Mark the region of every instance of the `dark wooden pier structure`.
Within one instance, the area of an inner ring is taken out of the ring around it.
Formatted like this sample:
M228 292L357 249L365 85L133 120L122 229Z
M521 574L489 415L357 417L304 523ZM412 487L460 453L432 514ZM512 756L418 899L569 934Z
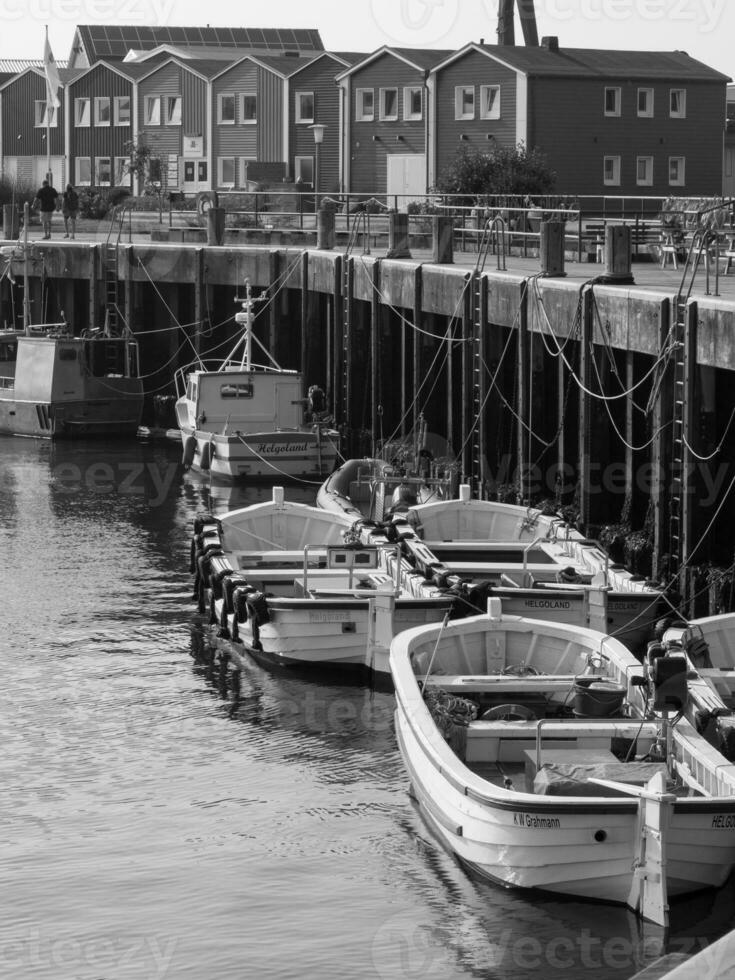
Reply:
M256 322L257 332L284 367L301 368L308 383L322 386L345 437L345 453L370 454L376 442L407 437L422 418L432 436L435 457L445 442L456 456L460 479L471 483L475 493L516 502L554 504L646 578L673 583L686 598L685 612L703 614L733 607L733 504L735 437L735 275L729 276L730 260L685 273L669 261L611 265L563 262L550 230L534 259L485 251L419 253L394 259L363 244L361 251L269 245L227 246L141 241L35 242L29 246L27 272L33 321L55 320L61 310L76 332L105 322L105 311L138 335L148 395L172 395L174 371L197 358L218 359L235 335L234 302L246 279L269 295ZM23 260L15 250L0 291L5 325L18 324L22 303Z

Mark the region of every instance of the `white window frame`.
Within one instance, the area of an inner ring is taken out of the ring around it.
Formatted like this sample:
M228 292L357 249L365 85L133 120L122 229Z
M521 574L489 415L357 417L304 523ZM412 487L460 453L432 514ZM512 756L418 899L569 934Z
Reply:
M638 156L636 159L636 182L637 186L644 186L648 187L653 186L654 160L654 156ZM644 164L644 173L641 177L641 165Z
M604 115L607 117L621 117L622 91L619 86L605 86L604 91ZM612 108L608 108L608 95L613 92L613 100L614 104Z
M166 98L166 126L181 126L182 122L182 99L181 95L168 95Z
M218 93L217 104L217 121L219 125L234 125L236 114L236 98L234 93L230 92ZM232 100L232 118L225 118L223 114L223 108L225 100Z
M638 88L637 93L637 116L641 118L653 118L654 114L654 88ZM646 97L646 104L644 108L641 108L641 97L644 93Z
M668 162L668 180L669 186L683 187L686 183L686 158L683 156L670 156ZM676 179L672 179L672 165L676 160L678 172Z
M404 121L417 121L423 119L423 88L420 86L406 86L403 91L403 117ZM418 93L419 107L418 111L411 107L413 98Z
M57 125L57 115L55 107L49 105L46 100L35 100L34 106L35 112L35 128L55 128Z
M605 155L603 158L603 184L606 186L621 186L621 159L620 155ZM609 162L612 162L613 171L612 176L608 179L607 172Z
M475 85L467 86L455 86L454 102L455 104L455 120L473 120L475 117ZM464 111L465 93L471 93L472 111Z
M114 156L112 176L115 186L132 186L132 174L129 169L130 163L130 157L126 156Z
M75 185L80 186L91 186L92 166L92 159L88 157L77 157L75 160ZM83 169L86 169L87 173L87 179L84 178L83 173ZM86 163L86 168L83 167Z
M295 122L298 124L313 124L315 115L315 99L313 91L295 91ZM311 112L304 111L304 102L308 100L311 102Z
M480 118L486 120L497 120L501 118L501 92L500 85L480 85ZM488 109L486 106L487 97L491 92L495 93L492 104Z
M99 156L94 158L94 166L95 182L94 186L108 187L112 185L112 159L108 156ZM100 161L108 161L108 167L109 179L106 181L100 179L99 176L101 168L100 165Z
M671 88L669 94L669 114L670 118L686 118L687 110L687 90L683 88ZM679 107L675 110L674 105L675 94L679 96Z
M239 95L240 113L240 125L253 125L257 124L258 110L258 101L256 92L244 92ZM255 113L252 118L246 117L245 108L245 103L247 99L252 99L254 103Z
M74 101L74 124L76 128L88 128L91 124L91 102L89 97L84 98L76 98Z
M221 156L217 158L217 181L219 187L226 187L233 188L236 186L237 172L237 159L233 156ZM229 162L232 166L232 180L225 181L224 176L224 166Z
M111 127L112 108L110 97L103 96L94 98L94 126L107 128ZM107 112L107 120L101 119L101 109L106 105Z
M113 116L114 126L129 126L131 122L131 100L130 96L114 96ZM126 101L127 103L127 119L121 119L121 106Z
M301 155L294 158L294 179L297 183L300 177L302 183L307 183L313 187L314 173L314 169L315 165L314 160L314 156ZM309 167L311 170L311 180L304 180L301 170L303 161L309 161Z
M379 121L398 121L398 115L399 111L398 104L398 88L394 87L381 87L379 90ZM388 113L386 105L386 101L388 97L388 93L392 93L394 100L394 112Z
M355 93L356 101L356 105L355 118L357 122L372 122L375 118L375 101L373 88L357 88ZM369 110L365 108L365 97L369 93L370 106Z
M161 95L147 95L144 99L144 126L159 126L161 123Z

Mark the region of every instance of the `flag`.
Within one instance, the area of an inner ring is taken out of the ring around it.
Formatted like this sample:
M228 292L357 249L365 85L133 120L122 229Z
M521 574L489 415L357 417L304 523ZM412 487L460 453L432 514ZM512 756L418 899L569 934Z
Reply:
M47 94L47 104L55 108L59 108L61 104L58 93L61 83L57 66L50 45L47 33L44 46L44 70L46 78Z

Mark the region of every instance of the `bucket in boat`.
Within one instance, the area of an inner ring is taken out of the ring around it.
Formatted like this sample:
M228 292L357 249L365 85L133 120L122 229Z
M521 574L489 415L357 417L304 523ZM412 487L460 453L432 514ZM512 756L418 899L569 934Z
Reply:
M626 689L612 681L604 678L590 677L576 677L574 684L573 714L578 717L611 717L619 714L626 694Z

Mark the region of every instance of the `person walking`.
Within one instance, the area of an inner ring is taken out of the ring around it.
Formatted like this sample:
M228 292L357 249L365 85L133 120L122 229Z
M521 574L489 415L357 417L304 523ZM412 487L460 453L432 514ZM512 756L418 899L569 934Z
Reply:
M75 227L79 204L79 197L71 184L67 184L66 188L62 196L62 213L64 221L65 231L65 238L75 239ZM69 230L71 227L71 236L69 236Z
M43 239L51 239L51 222L54 211L58 209L59 205L59 194L46 178L37 193L34 203L34 207L40 207L42 224L44 232Z

